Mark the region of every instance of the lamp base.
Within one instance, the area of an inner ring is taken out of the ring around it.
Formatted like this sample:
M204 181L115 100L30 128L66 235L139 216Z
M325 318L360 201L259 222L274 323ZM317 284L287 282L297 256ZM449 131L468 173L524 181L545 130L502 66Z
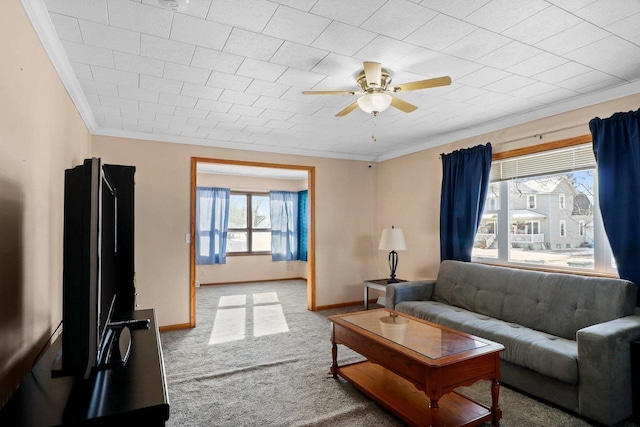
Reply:
M387 284L397 283L400 281L394 278L391 278L387 280Z

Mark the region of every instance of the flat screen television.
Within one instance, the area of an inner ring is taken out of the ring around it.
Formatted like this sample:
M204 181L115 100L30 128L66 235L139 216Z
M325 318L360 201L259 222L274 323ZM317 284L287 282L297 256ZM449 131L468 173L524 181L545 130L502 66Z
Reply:
M62 352L60 369L53 369L59 375L88 378L94 370L110 366L113 357L117 356L119 365L126 363L129 343L118 342L124 325L113 329L111 320L118 296L117 277L115 265L118 252L118 199L117 190L105 172L99 158L85 159L83 164L65 171L63 259L63 305ZM113 344L118 346L117 351L113 351Z

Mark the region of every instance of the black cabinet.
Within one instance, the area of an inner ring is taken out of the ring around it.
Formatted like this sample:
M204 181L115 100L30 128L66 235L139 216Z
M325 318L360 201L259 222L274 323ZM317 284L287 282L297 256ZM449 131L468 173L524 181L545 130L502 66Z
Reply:
M163 426L169 417L169 404L161 345L154 310L135 310L125 315L129 319L149 319L149 329L131 329L131 353L125 366L116 368L94 371L88 380L71 376L52 377L51 369L61 352L61 338L57 339L43 356L0 412L0 425L16 427L27 426L111 426L126 425Z

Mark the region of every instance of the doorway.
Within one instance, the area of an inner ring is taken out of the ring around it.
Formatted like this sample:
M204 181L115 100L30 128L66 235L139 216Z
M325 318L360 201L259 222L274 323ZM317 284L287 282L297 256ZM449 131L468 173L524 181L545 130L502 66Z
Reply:
M190 211L190 233L192 237L190 243L190 327L195 327L196 317L196 232L195 228L196 216L196 193L198 170L198 165L217 166L224 169L229 173L233 173L234 168L250 168L263 171L273 171L274 175L285 173L306 173L309 205L308 256L307 263L307 310L316 311L315 285L315 167L311 166L290 165L208 158L191 157L191 173L190 198L191 202Z

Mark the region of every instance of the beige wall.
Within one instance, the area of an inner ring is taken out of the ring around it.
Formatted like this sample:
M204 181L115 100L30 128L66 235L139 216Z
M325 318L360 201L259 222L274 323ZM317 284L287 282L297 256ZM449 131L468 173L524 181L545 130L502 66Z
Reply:
M18 0L4 1L0 21L0 93L0 406L31 367L31 363L62 318L62 258L64 170L80 163L89 153L90 135L51 64Z
M375 169L367 167L367 162L263 153L99 136L93 136L92 154L106 163L136 166L135 211L135 236L136 284L138 308L155 308L160 326L185 324L189 322L189 244L185 243L185 235L190 229L190 178L191 156L200 157L315 167L316 269L316 305L320 306L362 300L362 282L375 274L374 232L375 228Z
M307 263L302 261L273 262L270 255L254 255L240 256L228 255L226 264L206 265L196 265L196 280L203 284L212 284L287 279L307 277ZM229 188L233 191L246 191L267 192L271 190L286 191L300 191L307 188L307 180L277 179L246 176L238 176L204 173L200 173L197 178L197 186L204 186Z
M392 224L404 230L408 250L399 253L398 277L414 280L436 277L440 260L439 235L440 196L442 175L442 166L439 154L490 142L494 153L590 134L588 122L595 117L607 118L616 112L636 110L640 107L640 94L627 97L516 126L386 161L379 163L378 184L378 235L382 228L388 227ZM379 263L387 262L382 253L379 257ZM543 133L543 138L530 136ZM560 129L567 129L560 132L552 132Z

